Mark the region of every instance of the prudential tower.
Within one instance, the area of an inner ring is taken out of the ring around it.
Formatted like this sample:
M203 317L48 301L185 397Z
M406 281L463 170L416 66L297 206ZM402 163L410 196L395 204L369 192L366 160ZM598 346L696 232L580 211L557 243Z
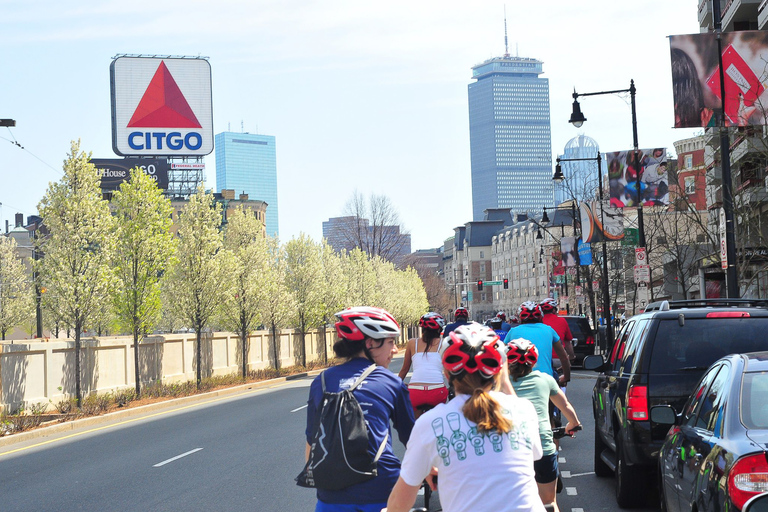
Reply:
M510 208L517 214L540 212L543 206L551 206L555 200L552 179L552 162L548 79L540 77L543 63L537 59L512 56L507 51L504 56L491 59L472 67L474 81L468 87L473 213L473 220L483 220L485 208ZM505 22L505 47L506 43L506 26Z

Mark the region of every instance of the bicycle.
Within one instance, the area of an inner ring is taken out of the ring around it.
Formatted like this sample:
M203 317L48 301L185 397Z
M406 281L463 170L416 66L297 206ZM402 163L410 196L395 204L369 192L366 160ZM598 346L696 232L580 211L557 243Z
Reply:
M574 429L567 433L565 426L552 429L553 439L560 439L567 436L570 437L574 437L575 433L582 430L582 425L577 425ZM558 494L562 492L563 486L562 480L560 474L558 467L557 486L556 491Z

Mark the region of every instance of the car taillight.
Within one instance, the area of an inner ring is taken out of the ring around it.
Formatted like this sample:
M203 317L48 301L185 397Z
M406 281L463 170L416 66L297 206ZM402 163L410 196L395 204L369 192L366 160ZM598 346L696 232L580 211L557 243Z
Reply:
M587 336L585 342L586 345L594 345L595 343L595 338L592 336Z
M765 453L759 453L746 456L736 461L729 473L728 478L728 492L731 500L738 509L741 509L746 502L752 497L758 494L768 491L768 464Z
M627 401L627 419L639 421L649 420L647 386L630 386Z
M749 318L750 314L747 312L711 312L706 315L707 318Z

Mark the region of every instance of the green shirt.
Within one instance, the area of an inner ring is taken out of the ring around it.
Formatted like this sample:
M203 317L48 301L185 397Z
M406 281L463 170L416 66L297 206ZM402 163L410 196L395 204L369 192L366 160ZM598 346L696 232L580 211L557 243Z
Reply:
M525 377L520 378L516 381L511 378L511 383L518 397L528 399L534 406L538 417L541 442L544 455L550 455L556 453L556 446L553 440L553 436L549 419L549 411L548 407L550 396L557 394L560 389L557 383L551 375L545 374L539 371L534 371Z

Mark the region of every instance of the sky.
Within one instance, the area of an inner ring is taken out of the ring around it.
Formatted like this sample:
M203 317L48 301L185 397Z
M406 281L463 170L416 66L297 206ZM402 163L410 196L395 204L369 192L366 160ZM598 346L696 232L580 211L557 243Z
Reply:
M467 91L473 65L504 53L504 10L506 6L509 53L543 61L543 76L549 79L553 161L570 139L583 133L595 139L603 152L632 148L631 114L628 94L579 98L587 122L578 130L569 124L573 89L581 93L626 89L635 79L639 147L667 147L674 153L673 142L697 135L693 129L674 129L668 35L698 33L697 1L646 0L642 2L548 0L539 2L399 0L373 2L362 0L154 0L65 2L44 0L27 2L0 1L0 118L16 119L17 127L0 129L0 223L16 214L33 215L49 184L62 178L62 163L73 139L96 158L118 158L112 151L109 66L116 54L188 55L209 57L212 70L214 133L231 130L276 136L280 238L287 241L303 232L320 241L323 221L341 214L352 193L387 195L395 206L416 250L438 247L453 234L453 228L471 220L471 177ZM215 157L206 156L206 187L215 189Z

